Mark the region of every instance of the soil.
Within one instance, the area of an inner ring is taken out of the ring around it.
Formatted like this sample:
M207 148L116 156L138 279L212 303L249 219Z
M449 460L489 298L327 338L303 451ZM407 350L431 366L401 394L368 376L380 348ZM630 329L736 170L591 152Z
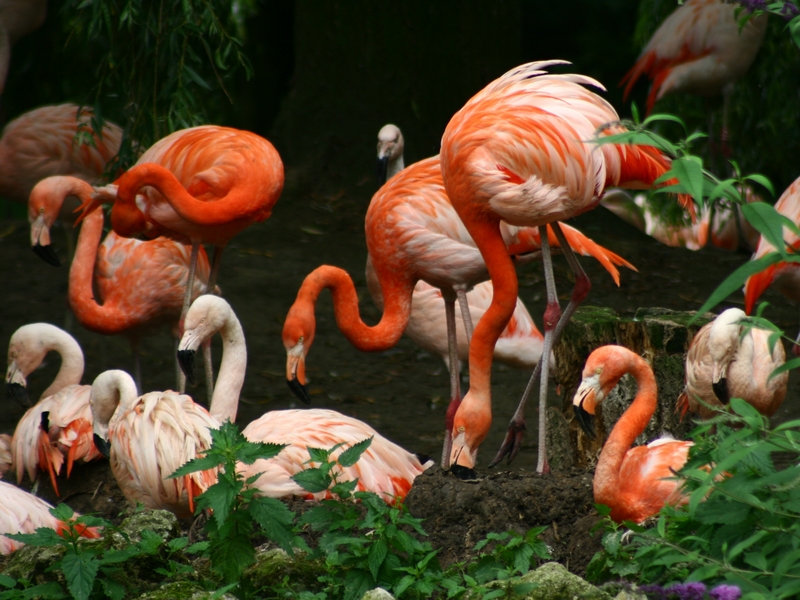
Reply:
M352 178L311 182L289 169L286 188L270 220L240 233L224 252L219 285L241 320L248 342L249 365L238 417L240 427L267 411L299 407L285 384L285 354L280 337L283 320L305 275L321 263L343 266L355 279L365 320L374 323L380 318L368 295L363 274L366 255L362 218L375 186L371 163L365 161ZM426 519L424 526L445 563L467 557L475 543L489 531L524 530L537 525L549 526L545 538L556 558L580 575L598 545L588 532L596 519L591 496L591 471L536 476L536 416L532 409L528 416L529 429L520 454L511 465L488 471L486 465L504 437L505 428L529 375L496 364L493 385L495 422L479 458L477 482L462 482L436 468L420 477L406 500L413 514ZM367 355L352 348L335 326L329 294L323 294L317 306L317 334L306 364L314 407L332 408L365 421L386 437L410 450L439 458L449 377L441 360L418 349L405 337L390 351ZM594 261L582 260L593 285L587 304L612 307L620 314L631 316L641 307L662 307L675 310L697 310L718 284L750 256L710 248L695 252L664 247L600 208L575 219L571 224L637 265L639 272L623 271L620 289ZM0 249L5 284L1 290L0 340L7 340L20 325L40 320L70 327L86 356L85 384L108 368L132 368L127 341L89 333L69 319L66 302L67 267L54 268L39 260L29 249L28 226L24 220L0 220ZM80 512L96 512L115 519L126 506L106 464L76 469L69 481L60 481L61 499ZM143 376L145 390L174 388L173 342L166 331L143 342ZM544 288L541 270L535 264L520 271L520 293L536 321L541 322ZM772 304L765 314L794 337L797 327L797 310L774 291L764 295ZM51 356L41 370L29 376L30 396L36 398L54 377L59 361ZM786 401L774 419L778 423L797 416L797 378L793 372ZM8 398L0 418L0 432L11 433L25 410ZM566 262L558 257L556 277L564 304L570 291ZM54 231L54 244L65 261L63 232ZM49 482L40 481L39 494L55 502ZM202 381L189 392L200 402L206 397ZM550 396L551 406L562 406L554 384ZM222 350L217 339L213 354L218 362ZM729 304L741 305L741 294L736 293Z

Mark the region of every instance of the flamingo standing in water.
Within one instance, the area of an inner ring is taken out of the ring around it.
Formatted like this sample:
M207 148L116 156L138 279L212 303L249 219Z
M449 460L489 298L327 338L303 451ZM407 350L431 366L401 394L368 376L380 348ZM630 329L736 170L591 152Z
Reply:
M624 131L612 106L582 85L602 87L596 80L578 75L548 74L544 69L563 61L528 63L513 69L475 95L449 122L442 140L441 164L445 187L453 206L475 242L485 262L494 287L492 303L475 330L469 350L470 387L454 418L451 462L471 473L478 449L491 425L491 369L494 345L512 315L518 290L517 275L502 233L501 222L540 228L548 305L544 317L545 340L543 354L547 357L567 320L589 292L590 283L570 249L558 222L594 208L606 187L647 187L670 169L670 159L648 146L598 145L592 141L598 133L606 135ZM562 317L554 283L549 238L544 229L550 224L576 277L572 298ZM548 472L545 431L548 361L540 361L532 379L541 371L538 472ZM519 447L525 427L523 398L510 424L506 440L492 463L496 464L506 453L512 459Z
M128 338L134 359L134 375L137 386L141 386L139 347L141 337L165 325L169 325L177 342L179 338L178 325L189 268L190 252L185 244L163 237L147 241L120 237L112 231L101 241L104 220L102 211L95 211L84 220L69 275L69 304L77 319L86 329L105 335L123 334ZM91 200L92 185L74 177L59 176L45 179L35 186L29 201L29 217L31 221L31 238L34 251L40 256L56 256L49 243L49 228L67 196L74 196L83 201ZM201 249L193 291L193 298L203 293L209 277L209 264L205 251ZM94 285L99 290L99 298L95 298Z
M720 408L728 404L731 397L740 398L748 402L762 414L770 418L781 405L786 395L788 380L788 371L771 378L772 371L785 363L785 351L779 339L771 350L769 340L770 332L754 327L747 329L740 322L747 317L739 308L730 308L721 313L715 320L701 328L692 340L686 359L686 384L684 392L679 396L677 408L683 417L687 411L695 412L705 419L715 416L719 412L707 406Z
M646 361L625 347L609 345L595 349L585 363L581 383L573 398L573 408L578 422L589 437L595 438L593 417L599 404L613 389L624 374L630 373L636 381L638 389L635 399L614 426L603 447L596 466L593 484L595 502L611 508L611 518L618 522L627 520L639 523L656 514L666 504L675 505L688 501L681 491L681 483L675 479L675 474L687 461L689 448L694 444L689 441L680 441L667 437L656 440L644 446L631 447L634 441L644 430L655 411L657 404L657 386L652 370Z
M67 524L57 519L49 513L52 506L40 498L9 483L0 481L0 554L6 555L20 548L25 544L10 539L3 534L35 533L38 528L51 528L61 535L67 529ZM85 538L99 538L99 531L94 527L77 526L77 531Z
M748 278L744 286L745 302L745 313L751 314L756 302L763 292L774 283L777 290L790 300L796 302L800 302L800 264L782 261L769 266ZM775 210L789 219L794 223L800 223L800 178L797 178L783 193L774 206ZM777 251L767 239L762 236L752 257L752 261L762 258L768 254ZM797 253L800 248L800 237L790 230L784 227L784 240L786 247ZM800 332L792 350L795 355L800 355Z
M61 357L61 365L55 379L43 393L38 402L25 413L18 423L12 440L13 458L18 484L27 470L30 480L35 481L39 467L49 473L54 490L58 493L56 478L66 460L68 477L75 461L87 462L101 457L92 441L92 425L89 397L90 386L80 385L84 367L83 354L76 340L65 331L46 323L35 323L20 327L12 336L9 345L6 381L9 394L27 404L26 384L28 375L42 363L48 352L57 351Z
M363 422L330 410L302 409L269 412L247 425L243 431L244 437L257 442L288 444L277 457L239 466L245 477L263 473L254 484L263 494L275 497L309 494L290 478L304 468L305 463L310 460L307 447L330 448L339 442L351 445L373 437L371 445L355 465L338 470L339 475L351 480L359 479L358 490L376 492L388 502L405 496L416 477L430 465L385 438ZM244 335L240 324L229 304L221 298L207 295L197 298L186 317L186 329L179 350L182 365L190 378L194 351L218 331L223 337L223 354L218 383L210 411L217 420L235 420L241 388L243 384L247 357ZM326 496L325 491L312 495L318 499Z
M332 292L337 324L349 342L362 351L383 351L394 346L407 327L411 313L413 290L420 279L441 290L445 305L451 364L457 364L455 333L455 301L459 297L465 324L470 323L466 291L488 277L486 266L473 240L456 213L444 189L439 158L435 156L416 163L402 170L376 192L367 211L365 227L369 261L378 285L371 284L376 297L378 286L384 307L381 321L373 327L366 325L359 315L357 295L351 278L344 270L330 266L320 266L306 277L284 322L283 339L287 354L287 381L297 396L306 402L310 402L305 379L305 358L313 342L315 331L314 305L322 289L329 288ZM502 233L505 253L516 257L519 264L537 257L541 241L538 230L503 225ZM579 252L596 257L618 282L616 265L632 266L615 254L597 245L575 229L567 228L563 244L569 244ZM459 400L457 371L451 370L451 403L447 413L453 413ZM472 334L468 327L467 338Z

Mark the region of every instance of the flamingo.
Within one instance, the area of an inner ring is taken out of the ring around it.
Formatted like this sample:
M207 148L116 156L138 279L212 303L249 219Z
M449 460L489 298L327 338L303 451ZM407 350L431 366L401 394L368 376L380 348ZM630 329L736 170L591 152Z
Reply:
M178 325L189 268L190 252L184 244L164 237L146 241L121 237L111 231L100 244L104 220L102 210L90 214L83 223L69 277L69 301L71 309L83 327L91 331L105 335L123 334L128 338L134 359L134 375L137 387L141 386L139 347L141 337L165 324L169 325L178 343ZM29 218L31 222L31 238L34 251L42 257L55 256L49 243L49 228L67 196L75 196L82 200L90 200L93 186L75 177L57 176L42 180L34 188L29 199ZM209 264L205 251L201 249L192 297L202 295L209 277ZM95 284L99 293L99 302L94 291Z
M13 437L7 434L0 434L0 478L2 478L4 474L10 470L13 465Z
M94 132L88 124L94 114L90 108L79 109L74 103L37 108L24 114L7 124L0 139L0 196L21 203L27 203L35 184L46 177L57 175L69 175L94 184L101 180L109 163L118 153L122 135L120 127L106 120L101 134ZM79 204L71 199L65 202L56 216L66 223L72 224L75 219L73 211ZM41 257L56 266L60 263L54 253ZM65 227L70 256L72 249L72 240L69 228ZM90 135L91 143L82 140L79 136Z
M91 413L88 402L90 386L80 385L84 367L84 359L79 345L71 335L55 326L45 323L35 323L20 327L12 336L9 344L6 382L10 395L27 404L26 379L43 361L48 352L57 351L61 357L61 366L54 380L41 396L39 401L24 414L17 425L12 442L14 466L19 484L27 470L31 482L35 480L39 468L48 471L54 490L58 493L56 477L66 459L68 477L76 461L88 462L101 456L93 444Z
M439 156L434 156L403 169L376 192L367 211L365 226L368 256L379 285L384 305L381 321L371 328L360 319L355 287L349 275L341 269L324 264L306 277L284 322L283 340L287 353L287 379L290 387L302 401L310 402L305 379L305 358L313 342L315 327L314 306L319 295L326 287L332 291L337 324L349 342L362 351L382 351L393 347L406 329L411 313L413 291L417 282L423 280L441 290L445 303L449 347L452 353L450 363L457 364L455 336L455 302L458 297L469 339L471 331L466 291L487 278L486 267L474 242L456 213L443 187ZM541 244L539 231L529 228L503 226L503 238L507 254L515 255L518 265L536 257ZM618 282L617 265L631 266L627 261L601 247L573 228L567 228L568 243L578 251L596 257ZM451 401L448 412L453 415L458 401L458 373L451 370Z
M612 106L582 85L603 87L593 79L579 75L549 74L543 69L564 61L531 62L509 71L474 96L450 121L442 139L441 168L448 197L483 257L494 287L492 303L475 330L469 350L470 388L454 416L451 462L470 477L479 447L491 425L491 368L494 345L512 315L518 287L515 269L502 234L501 222L540 228L551 226L576 277L572 298L561 317L554 283L548 234L541 237L548 303L544 318L545 337L543 355L548 356L563 326L590 290L590 283L565 240L558 222L596 207L605 187L647 187L669 170L670 160L655 149L647 146L597 145L592 141L598 133L605 135L624 131ZM548 472L545 425L548 361L539 361L532 382L541 367L538 472ZM492 463L496 464L506 453L511 460L518 450L525 427L523 398L510 424L506 440Z
M670 93L688 93L704 96L723 95L723 117L722 144L726 144L728 138L727 123L729 100L734 85L749 69L761 45L767 26L766 14L751 19L741 28L737 16L738 5L718 0L688 0L680 6L659 26L633 66L619 84L625 85L623 99L627 100L630 91L641 76L645 75L653 82L647 100L647 115L651 112L656 101Z
M675 479L675 473L686 463L692 442L663 437L643 446L631 447L636 437L642 433L655 411L657 404L657 386L652 370L645 360L626 348L614 345L600 346L591 353L583 369L582 380L573 399L575 415L584 432L591 438L595 437L593 419L597 406L616 385L624 374L630 373L636 381L638 389L635 399L614 426L603 447L596 466L593 484L595 502L611 508L611 518L618 522L627 520L639 523L654 515L664 506L684 503L689 500L681 491L681 483Z
M1 0L0 5L0 96L2 96L9 68L11 48L20 38L34 31L40 27L46 18L47 6L47 0Z
M705 207L699 211L697 218L693 223L688 214L684 215L684 223L669 223L664 216L653 210L645 194L640 193L632 197L623 190L613 190L603 195L600 204L622 219L661 243L671 247L682 247L692 250L698 250L706 246L709 242L716 247L733 252L742 248L752 252L758 243L759 233L744 217L738 206L727 206L719 203L712 209ZM762 201L748 186L742 190L747 202Z
M215 287L222 251L230 239L250 225L267 219L282 190L284 179L283 165L277 152L269 141L251 132L224 127L208 125L179 130L160 140L145 152L135 165L109 186L81 205L83 217L105 202L113 202L112 225L114 231L127 238L141 233L153 238L158 235L176 236L192 241L192 256L181 316L182 320L191 302L195 269L201 242L212 244L215 250L208 286L209 291Z
M382 185L389 179L399 172L404 169L404 139L401 131L395 124L386 124L380 129L378 134L377 155L378 160L377 165L378 184Z
M766 289L774 283L777 290L790 300L796 302L800 302L800 264L782 261L769 266L748 278L744 286L745 304L745 313L751 314L757 300ZM783 193L774 206L775 210L795 223L800 223L800 178L797 178ZM777 251L767 239L761 237L751 260L757 260L770 253ZM784 241L787 247L796 252L800 247L800 237L784 227ZM793 347L793 354L800 355L800 333Z
M56 518L49 513L53 507L42 499L7 482L0 481L0 554L7 555L25 545L1 534L35 533L37 528L46 528L53 529L62 536L68 525ZM100 537L97 528L78 525L77 530L83 537L96 539Z
M367 424L331 410L304 409L269 412L247 425L242 432L245 437L256 442L287 444L278 456L268 460L260 460L250 465L240 465L240 471L248 478L262 472L253 485L263 494L274 497L293 495L310 496L307 492L292 480L291 476L302 470L310 458L307 447L330 448L338 443L351 445L372 437L371 445L354 466L336 469L337 474L351 480L358 478L358 490L375 492L388 502L406 495L416 477L430 465L382 436ZM205 295L195 300L187 314L185 332L180 344L179 355L187 377L191 379L193 356L199 346L219 332L223 339L223 354L218 381L210 409L211 415L220 421L235 420L241 388L243 384L247 357L244 335L240 324L229 304L220 297ZM326 497L325 491L310 495L317 499Z
M745 312L737 308L730 308L721 313L715 320L701 328L692 340L686 359L686 384L684 392L679 396L677 408L683 417L688 410L699 414L702 419L709 419L719 412L705 405L720 408L728 403L731 397L743 398L765 416L771 417L781 405L786 395L788 380L788 371L771 378L772 371L785 363L785 352L779 340L770 350L769 332L755 327L746 330L741 321L746 318Z

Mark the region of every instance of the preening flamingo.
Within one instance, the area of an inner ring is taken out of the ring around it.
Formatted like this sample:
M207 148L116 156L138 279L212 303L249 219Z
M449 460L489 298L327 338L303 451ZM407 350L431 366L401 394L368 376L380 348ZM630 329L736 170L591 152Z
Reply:
M612 190L603 195L600 204L622 219L661 243L671 247L684 247L690 250L698 250L704 247L710 242L713 246L732 252L742 249L753 252L758 242L759 233L744 217L737 205L727 206L718 201L712 208L703 207L694 221L685 213L684 223L669 223L663 215L654 211L645 194L639 193L632 197L623 190ZM747 202L762 201L749 187L743 190Z
M58 175L69 175L94 184L101 180L109 162L118 154L123 131L114 123L106 121L101 135L93 131L89 124L93 114L91 108L85 108L79 113L79 108L72 103L52 106L44 106L28 112L7 124L0 139L0 196L22 203L27 203L35 184L47 177ZM77 217L72 213L79 204L71 197L52 218L51 223L57 218L71 225ZM51 252L41 257L52 264L59 265L56 254ZM91 143L81 143L81 138L75 139L80 134L91 135ZM69 229L66 228L70 255L72 242Z
M191 301L195 268L201 243L208 243L216 247L208 283L209 289L214 290L222 251L230 239L250 225L267 219L282 190L284 179L283 164L275 148L266 139L247 131L208 125L177 131L160 140L145 152L135 165L91 201L83 203L84 216L105 202L112 202L112 226L115 232L127 238L141 233L151 238L158 235L179 236L192 242L192 256L182 315L186 312Z
M406 328L411 314L413 289L420 279L442 291L449 331L455 336L455 300L461 295L462 315L469 319L466 291L488 277L486 267L474 242L451 205L443 186L439 158L435 156L416 163L402 170L376 192L367 211L365 226L368 255L381 291L384 307L381 321L373 327L367 326L360 317L355 287L349 275L341 269L322 265L306 277L284 322L283 339L287 354L287 379L295 394L306 402L310 402L305 381L305 358L313 342L315 331L314 305L322 290L328 287L332 291L337 324L349 342L362 351L383 351L394 346ZM537 258L541 242L538 230L503 225L504 252L515 256L517 264ZM615 265L632 266L623 259L599 246L576 230L569 228L565 234L569 244L579 252L592 255L619 281ZM457 381L457 372L451 374L451 405L456 398L453 378ZM453 352L451 362L457 363L455 341L447 343Z
M623 97L625 101L640 76L645 75L653 82L647 100L647 115L651 112L655 102L667 94L688 93L704 96L714 96L722 94L724 98L722 142L727 143L727 118L729 99L733 86L746 72L754 60L763 39L767 24L766 14L749 20L740 28L736 13L741 5L720 0L688 0L681 5L659 26L633 66L619 84L625 86Z
M406 495L416 477L430 465L382 436L365 423L330 410L306 409L268 412L245 427L243 433L246 438L258 442L288 444L275 458L239 466L245 477L263 473L254 484L264 495L279 497L291 495L311 496L291 479L292 475L304 469L304 465L310 458L307 447L328 449L341 442L348 446L372 437L372 443L356 464L339 472L346 479L359 479L358 489L377 493L388 502ZM194 351L218 331L223 339L223 353L218 380L210 410L212 416L220 421L235 420L245 373L247 356L244 334L236 315L226 301L216 296L205 295L193 303L187 315L184 335L180 345L179 356L190 380ZM321 491L312 497L321 498L327 494Z
M593 484L595 502L611 508L611 518L618 522L629 520L639 523L656 514L666 504L679 504L689 500L681 492L681 483L675 479L675 473L686 463L692 442L663 437L644 446L631 447L634 441L644 430L655 411L657 404L657 386L652 370L646 361L625 347L609 345L598 348L591 353L584 367L581 383L573 398L573 408L578 422L589 437L595 437L593 417L599 404L612 390L624 374L629 373L634 377L638 388L636 397L614 426L603 447L596 466Z
M756 302L763 292L774 283L777 290L790 300L796 302L800 302L800 264L780 261L749 277L745 284L744 290L745 300L745 313L751 314ZM796 224L800 222L800 178L797 178L783 193L774 206L775 210L789 219ZM759 259L772 252L777 251L768 240L762 237L759 241L751 260ZM785 227L783 233L786 246L796 252L800 247L800 237ZM800 332L793 348L794 355L800 353Z
M648 146L596 145L595 137L624 131L612 106L582 85L602 87L596 80L578 75L548 74L544 69L563 61L527 63L504 74L473 97L450 121L442 139L441 166L448 197L483 257L494 287L492 303L475 330L469 351L470 387L454 418L451 463L472 470L477 452L491 425L491 368L494 345L513 313L518 287L515 269L502 233L501 222L544 229L550 223L576 276L572 298L562 317L554 285L549 235L541 235L548 303L544 318L545 340L543 354L548 356L563 326L590 289L589 282L565 240L558 222L594 208L606 187L647 187L670 169L670 159ZM548 361L540 361L534 376L541 367L538 472L548 472L545 431ZM492 464L496 464L507 453L512 459L518 449L524 429L524 398L512 420L505 442Z
M163 237L147 241L122 237L111 231L101 243L104 219L102 211L95 211L84 220L70 270L69 283L69 304L78 321L88 330L105 335L125 335L129 341L134 359L134 376L137 386L141 385L139 350L140 338L168 324L177 342L180 337L178 326L189 269L190 251L185 244ZM55 255L49 243L49 228L67 196L74 196L83 201L90 201L93 188L88 183L73 177L60 176L44 179L34 187L29 200L32 248L41 256ZM193 289L193 298L204 292L209 276L209 263L205 252L201 247ZM100 296L95 298L95 288Z
M141 502L146 508L170 510L180 518L190 517L194 511L194 498L217 481L216 469L195 472L180 478L167 479L175 470L186 462L197 457L211 445L210 429L219 427L219 422L189 396L172 391L152 392L139 396L133 379L125 371L112 370L99 374L91 386L91 406L95 444L109 458L112 471L125 497L134 503Z
M788 380L788 371L771 378L772 371L785 363L785 351L779 339L770 350L769 331L753 327L747 330L741 322L747 316L739 308L730 308L721 313L715 320L701 328L692 340L686 359L686 386L678 401L678 408L683 416L688 411L696 413L705 419L715 416L717 411L704 405L720 408L728 404L731 397L741 398L749 403L765 416L771 417L781 405L786 395Z
M34 533L39 528L48 528L53 529L60 534L66 529L66 524L52 516L49 512L53 507L42 499L9 483L0 481L0 554L7 555L25 545L1 534ZM79 526L79 531L82 536L88 538L100 538L98 529Z
M56 479L66 459L68 477L75 461L89 462L101 456L93 444L91 413L88 402L90 386L80 385L84 364L82 352L76 340L65 331L46 323L35 323L20 327L12 336L9 344L6 383L9 394L27 403L26 379L43 361L48 352L57 351L61 357L61 365L55 379L43 393L37 403L24 414L17 425L13 438L13 458L18 484L27 470L30 480L35 481L39 467L49 473L54 489L58 494Z
M47 6L47 0L1 0L0 5L0 96L2 96L9 68L11 48L20 38L34 31L40 27L46 18Z

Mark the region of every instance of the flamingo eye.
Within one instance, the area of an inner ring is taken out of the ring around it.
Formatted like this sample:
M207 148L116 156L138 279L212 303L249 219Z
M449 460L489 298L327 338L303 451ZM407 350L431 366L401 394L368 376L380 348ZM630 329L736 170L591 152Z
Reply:
M16 359L18 355L18 353L19 352L15 351L13 352L12 353L12 358Z
M304 336L301 335L298 339L298 344L303 343L304 339Z
M597 367L595 370L595 374L600 375L602 372L602 367Z

